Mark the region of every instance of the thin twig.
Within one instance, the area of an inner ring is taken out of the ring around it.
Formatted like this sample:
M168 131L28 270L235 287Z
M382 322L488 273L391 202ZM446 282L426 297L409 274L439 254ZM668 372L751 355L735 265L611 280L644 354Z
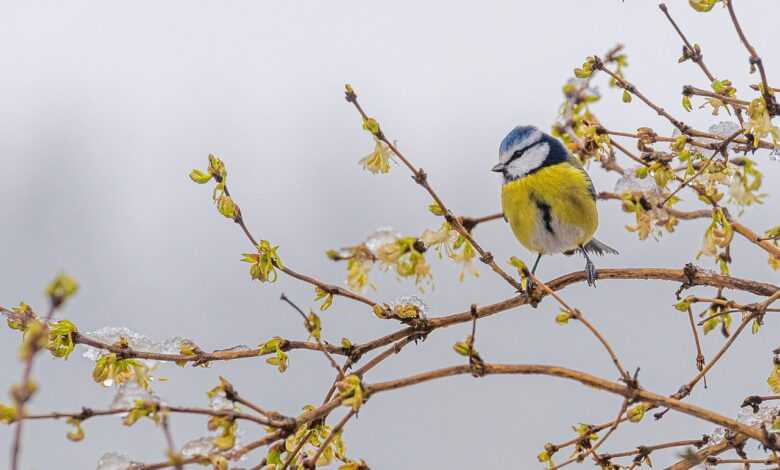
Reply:
M355 410L351 409L336 425L325 440L319 447L316 453L310 458L305 461L303 467L306 468L316 468L316 463L322 453L330 444L338 433L340 433L347 422L356 414Z
M328 350L324 347L319 337L312 335L315 339L320 349L326 357L331 365L338 373L340 379L345 376L344 370L340 367ZM285 302L298 312L303 319L308 331L309 320L305 313L283 293L282 293L279 299Z
M681 190L687 186L706 171L717 155L722 153L725 154L728 144L736 137L744 132L744 129L739 129L726 138L712 154L702 167L693 175L687 179L677 188L668 195L660 205L661 208L666 205L669 200L673 197Z

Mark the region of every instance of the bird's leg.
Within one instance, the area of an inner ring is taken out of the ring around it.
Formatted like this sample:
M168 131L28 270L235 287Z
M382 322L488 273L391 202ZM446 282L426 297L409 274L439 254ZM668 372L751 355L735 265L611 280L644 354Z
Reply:
M589 286L595 287L596 273L596 269L594 264L589 257L587 253L581 245L580 247L580 251L586 259L586 263L585 270L587 278L587 282Z
M535 287L535 283L532 278L527 279L527 286L526 290L529 295L532 293ZM531 272L531 274L535 275L535 272L539 264L540 260L542 256L542 253L539 253L533 265Z

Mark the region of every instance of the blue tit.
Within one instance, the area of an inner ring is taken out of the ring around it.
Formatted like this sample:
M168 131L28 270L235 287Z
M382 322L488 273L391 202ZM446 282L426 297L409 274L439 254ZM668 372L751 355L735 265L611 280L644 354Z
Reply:
M593 238L598 225L598 215L595 190L592 181L578 160L571 155L560 141L532 126L518 126L511 130L501 143L499 149L499 162L491 171L503 173L504 182L501 195L504 217L509 223L518 241L527 249L538 254L532 269L534 274L542 255L561 253L569 255L579 251L586 260L586 272L588 285L595 286L596 269L588 254L619 254L616 250Z

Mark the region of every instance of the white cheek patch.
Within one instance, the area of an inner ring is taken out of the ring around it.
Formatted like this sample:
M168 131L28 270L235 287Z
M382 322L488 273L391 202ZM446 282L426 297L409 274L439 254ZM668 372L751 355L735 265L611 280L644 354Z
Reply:
M509 160L516 151L524 148L542 139L543 135L541 131L536 129L525 138L521 141L517 142L499 156L500 163L505 163L509 161Z
M548 143L543 143L534 146L525 151L521 157L517 158L507 165L506 170L507 175L514 179L520 178L541 167L549 154L550 148Z

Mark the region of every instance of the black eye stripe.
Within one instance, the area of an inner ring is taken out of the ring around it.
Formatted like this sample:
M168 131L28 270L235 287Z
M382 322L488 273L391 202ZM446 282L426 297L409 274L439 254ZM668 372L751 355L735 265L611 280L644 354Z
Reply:
M507 162L507 164L520 157L529 149L534 146L539 144L543 141L542 140L538 140L540 141L535 142L515 151Z

